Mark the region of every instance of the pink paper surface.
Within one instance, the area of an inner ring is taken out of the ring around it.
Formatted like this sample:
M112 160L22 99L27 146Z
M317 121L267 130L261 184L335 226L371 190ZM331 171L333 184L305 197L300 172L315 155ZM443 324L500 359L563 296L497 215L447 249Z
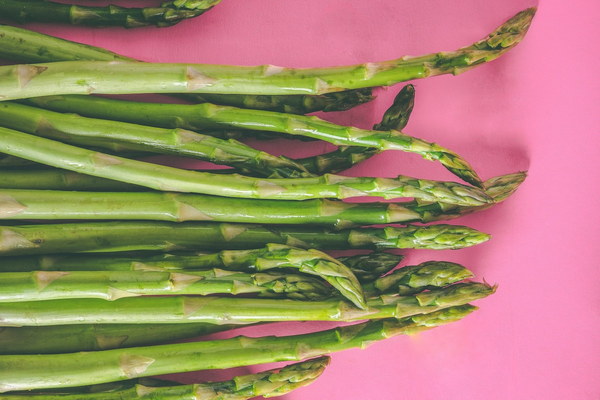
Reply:
M446 76L416 81L416 107L406 132L455 150L471 162L484 179L519 170L529 170L529 178L512 198L490 210L454 221L493 234L491 242L459 251L406 251L408 264L431 259L458 261L476 272L478 278L500 285L495 296L476 302L482 309L460 322L412 337L396 337L362 350L352 350L334 354L331 365L315 384L282 397L288 400L326 399L415 400L600 399L600 283L598 266L600 230L599 97L599 1L582 1L573 6L559 0L543 1L525 42L500 59L456 77ZM103 47L144 60L162 62L197 62L250 65L269 64L301 67L352 64L455 49L478 40L521 9L534 5L533 0L478 1L348 0L226 0L202 17L167 29L107 30L29 25L32 29ZM441 179L454 179L440 166L403 153L388 151L347 172L354 175L392 176L402 174ZM349 112L323 115L332 121L366 127L376 122L402 85L380 91L378 99ZM303 331L331 325L313 323L244 331L250 333L283 333ZM308 149L286 142L268 148L290 154L324 151L324 144ZM231 375L232 371L185 374L185 381ZM236 369L238 373L262 370L264 366Z

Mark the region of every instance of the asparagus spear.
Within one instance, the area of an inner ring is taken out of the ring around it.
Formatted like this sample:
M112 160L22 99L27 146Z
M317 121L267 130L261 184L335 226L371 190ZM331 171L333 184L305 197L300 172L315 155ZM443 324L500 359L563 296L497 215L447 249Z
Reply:
M398 318L435 311L485 297L493 293L495 288L483 283L466 282L407 296L393 295L384 295L369 298L364 309L357 308L344 300L335 299L318 301L301 301L297 300L206 296L201 297L179 296L159 296L125 297L112 301L85 298L79 299L75 302L70 300L51 300L23 302L0 303L0 326L44 326L66 324L112 324L135 323L145 324L164 323L185 323L246 324L261 322L300 321L332 321L347 322L367 319Z
M400 176L395 179L377 178L358 178L333 175L325 175L320 177L291 179L265 179L246 177L238 175L222 175L182 170L175 168L127 159L77 147L52 140L38 137L6 128L0 128L3 139L0 143L0 151L9 154L54 166L86 173L90 175L108 178L161 190L201 193L233 197L300 200L304 199L329 197L342 198L361 196L381 196L385 198L406 197L414 197L434 201L442 201L464 205L481 205L491 201L485 193L478 189L456 183L422 180Z
M415 138L398 131L380 131L368 130L334 124L313 116L302 116L265 111L240 109L235 107L221 106L206 103L194 105L134 102L90 96L54 96L42 98L30 99L30 104L57 111L72 112L90 117L110 119L169 128L181 128L193 130L214 129L253 129L257 131L282 132L292 135L320 139L339 146L357 146L385 150L398 150L419 154L425 159L438 161L453 173L469 183L480 185L480 179L469 164L455 153L438 145Z
M104 7L93 7L59 3L46 0L29 0L25 1L15 0L0 0L0 12L2 17L22 23L33 22L43 22L95 26L121 26L127 28L133 28L151 25L155 25L159 27L171 26L185 19L197 17L210 9L222 0L203 0L197 2L197 7L191 8L180 8L174 7L167 3L160 7L134 8L127 8L111 5Z
M376 251L370 253L344 257L338 257L338 260L350 268L361 283L366 283L371 282L395 268L405 256L380 251Z
M308 172L300 165L287 158L274 156L231 139L225 140L183 129L165 129L108 120L88 118L73 114L64 114L10 102L1 102L0 107L0 124L4 127L21 130L28 133L81 146L120 151L139 151L152 153L178 155L246 169L261 177L294 177L309 176Z
M43 354L101 350L148 345L170 342L182 339L196 337L233 329L240 325L221 325L202 323L191 323L189 324L108 324L59 325L39 327L6 327L0 328L0 354Z
M28 63L85 60L111 61L116 60L137 61L131 58L101 48L74 42L15 27L0 24L0 58ZM365 88L331 93L313 96L309 95L286 95L282 96L252 95L225 95L215 94L193 95L187 98L196 102L207 102L224 105L228 105L245 108L262 109L290 113L304 114L319 111L343 111L374 99L371 88Z
M140 250L185 251L232 249L253 249L271 243L281 243L303 248L336 249L367 249L403 248L458 249L488 241L489 235L464 226L441 225L351 229L333 231L311 227L277 227L246 224L210 223L192 223L130 222L109 222L63 223L8 226L0 226L0 256L50 254L80 252L114 252Z
M132 93L205 93L244 94L320 94L350 89L390 85L404 81L449 73L456 74L497 58L515 46L523 39L535 13L535 7L520 12L483 39L456 51L437 53L422 56L349 66L308 69L296 69L272 66L249 67L197 64L152 64L127 62L85 61L70 61L31 65L16 65L0 67L0 95L6 100L58 94L79 94L102 93L109 94Z
M426 222L429 216L411 203L346 203L334 200L320 199L307 200L300 202L292 200L267 200L228 198L196 194L182 194L158 192L91 192L0 189L0 219L10 220L149 220L179 222L184 221L204 221L279 224L308 224L344 228L363 225L391 223Z
M470 305L463 305L428 314L413 316L399 320L387 319L374 321L301 335L253 338L241 336L230 339L111 350L50 355L0 355L0 392L86 385L122 380L138 377L206 369L215 369L280 361L300 360L352 348L363 348L376 341L402 334L411 334L461 319L476 309Z
M340 146L337 150L320 155L295 160L301 164L310 172L317 175L321 175L325 173L335 173L347 169L360 162L365 160L378 153L378 149L369 148L354 146ZM409 84L404 86L396 96L392 106L385 112L381 122L374 125L373 130L383 131L396 130L401 131L405 127L412 112L414 101L415 90L413 84Z
M231 381L211 382L188 385L184 385L153 380L135 380L118 385L112 384L109 390L102 390L108 385L95 385L100 387L96 389L92 388L83 392L79 391L62 393L54 391L44 393L36 392L0 395L0 400L166 400L173 399L208 400L242 400L262 396L267 398L280 396L313 382L320 376L329 363L329 357L322 357L289 365L280 369L273 369L261 373L234 377Z

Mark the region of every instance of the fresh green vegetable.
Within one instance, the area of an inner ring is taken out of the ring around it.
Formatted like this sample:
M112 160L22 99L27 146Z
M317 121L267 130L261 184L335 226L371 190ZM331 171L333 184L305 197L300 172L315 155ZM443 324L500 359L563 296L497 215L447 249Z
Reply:
M268 398L281 396L303 386L310 384L320 376L329 363L329 357L322 357L289 365L279 369L273 369L260 373L235 377L231 380L220 382L211 382L188 385L175 384L152 379L127 381L120 384L96 385L92 388L85 388L74 391L65 390L65 394L59 391L39 392L0 395L0 400L168 400L172 399L217 400L243 400L261 396Z
M0 392L86 385L129 379L139 377L207 369L218 369L280 361L300 360L352 348L363 348L376 341L402 334L411 334L461 319L477 309L469 304L442 310L433 313L413 316L399 320L393 319L378 320L301 335L277 337L270 336L255 338L240 336L229 339L89 352L43 355L0 355Z
M483 39L456 51L436 53L418 57L404 57L394 60L349 66L307 69L296 69L266 65L253 67L195 64L158 64L123 62L89 61L70 61L31 65L13 65L0 67L0 96L6 100L58 94L81 94L100 93L109 94L132 93L203 93L284 95L289 94L321 94L349 89L392 85L399 82L443 74L457 74L499 57L519 43L524 37L535 13L535 8L530 8L517 14Z
M80 252L115 252L141 250L164 251L186 251L234 249L254 249L270 243L280 243L302 248L335 249L368 249L403 248L454 249L472 246L487 241L490 235L463 226L443 225L348 229L337 231L305 226L284 226L280 227L245 224L215 223L180 223L119 221L111 222L62 223L0 226L0 256L50 254Z

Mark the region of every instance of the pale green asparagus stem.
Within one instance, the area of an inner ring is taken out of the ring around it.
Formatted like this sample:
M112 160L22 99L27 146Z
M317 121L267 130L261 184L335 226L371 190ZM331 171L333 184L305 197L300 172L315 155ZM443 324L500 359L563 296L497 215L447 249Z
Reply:
M451 52L438 53L417 57L405 57L395 60L339 67L308 69L295 69L272 66L251 67L192 64L156 64L121 62L68 61L64 62L30 65L19 65L0 67L0 96L6 100L56 94L125 93L193 93L268 94L320 94L367 87L385 86L412 79L451 73L456 74L497 58L515 46L523 39L536 10L531 8L519 13L486 37L470 46Z
M431 201L443 201L451 204L470 205L482 205L492 200L481 190L456 183L424 180L401 176L395 179L375 178L358 178L333 175L327 175L311 178L285 179L265 179L246 177L238 175L218 175L202 172L184 170L110 155L69 145L6 128L0 128L2 139L0 143L0 151L9 154L52 166L73 170L95 176L108 178L161 190L210 194L228 197L258 198L284 200L288 199L299 200L311 198L344 198L360 196L381 196L385 198L413 197Z
M402 334L411 334L461 319L477 308L469 305L449 308L428 314L414 316L398 320L393 319L372 321L361 324L295 336L253 338L241 336L230 339L112 350L51 355L0 355L0 392L86 385L122 380L138 377L207 369L215 369L280 361L300 360L352 348L363 348L376 341Z
M163 251L187 251L235 249L254 249L270 243L280 243L302 248L335 249L374 249L397 248L454 249L472 246L487 241L489 235L464 226L442 225L349 229L335 231L303 226L284 226L280 227L245 224L211 223L185 223L133 222L121 221L117 222L97 222L0 226L0 256L49 254L81 252L115 252L140 250Z
M482 283L467 282L454 284L449 286L407 296L393 295L385 295L369 298L365 309L359 309L347 301L336 299L317 301L307 301L276 299L204 296L200 297L180 296L160 296L126 297L111 301L98 299L58 300L0 303L0 326L46 326L64 324L112 324L135 323L145 324L166 323L183 323L248 324L262 322L301 321L330 321L347 322L367 319L398 318L436 311L443 308L463 304L488 296L495 291L495 287Z

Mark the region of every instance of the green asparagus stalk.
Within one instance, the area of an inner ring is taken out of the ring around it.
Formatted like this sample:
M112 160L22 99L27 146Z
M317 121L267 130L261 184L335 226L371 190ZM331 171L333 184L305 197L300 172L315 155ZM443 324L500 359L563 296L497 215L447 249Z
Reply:
M0 302L0 326L44 326L66 324L113 324L136 323L144 324L167 323L183 323L248 324L262 322L303 321L329 321L348 322L369 319L392 318L401 318L412 315L433 312L443 308L463 304L488 296L494 292L496 288L483 283L468 282L454 284L449 286L407 296L393 295L383 295L369 298L363 310L344 300L336 299L316 301L307 301L279 299L204 296L200 297L180 296L160 296L124 297L112 301L85 298L79 299L75 302L70 300L56 300L9 302Z
M284 297L305 300L325 299L331 295L331 289L316 279L296 274L284 274L271 272L251 274L213 269L201 271L170 272L150 271L68 271L0 272L0 303L5 302L35 301L61 299L99 298L112 301L120 298L147 295L199 295L222 294L253 294L266 297Z
M535 13L535 8L530 8L519 13L481 40L471 45L452 52L436 53L418 57L404 57L394 60L349 66L308 69L296 69L273 66L248 67L198 64L152 64L127 62L85 61L70 61L30 65L16 65L0 67L0 95L6 100L58 94L82 94L99 93L110 94L133 93L205 93L282 95L289 94L321 94L349 89L392 85L399 82L443 74L457 74L497 58L515 46L523 39Z
M90 96L53 96L43 98L29 99L30 103L40 107L63 112L71 112L90 117L116 120L168 128L180 128L194 130L219 129L252 129L257 131L280 132L295 136L310 137L323 140L339 146L353 146L371 148L379 150L398 150L419 154L425 159L437 161L460 178L475 185L481 185L480 179L469 164L455 153L438 145L405 134L399 131L374 131L339 125L311 116L303 116L256 110L249 110L232 107L214 105L209 103L192 105L136 102Z
M0 219L11 220L149 220L179 222L184 221L203 221L278 224L303 224L320 225L339 228L348 228L354 226L391 223L427 222L427 215L411 202L408 207L403 203L346 203L334 200L320 199L307 200L300 202L292 200L264 200L231 198L194 194L182 194L158 192L91 192L0 189Z
M261 177L296 177L309 176L308 172L300 165L287 158L274 156L231 139L225 140L182 129L165 129L108 120L88 118L73 114L64 114L10 102L1 102L0 107L0 121L1 126L76 145L116 151L136 151L183 156L246 169Z
M0 24L0 59L4 59L27 63L86 60L111 61L115 60L138 61L101 48L74 42L15 27ZM313 96L309 95L287 95L281 96L251 95L225 95L215 94L193 95L187 98L196 102L204 102L246 108L260 109L290 113L305 114L317 111L343 111L374 99L371 88L365 88L331 93Z
M0 355L0 392L86 385L129 379L139 377L207 369L216 369L280 361L300 360L352 348L363 348L376 341L403 334L411 334L461 319L477 309L469 304L445 309L433 313L414 316L398 320L393 319L372 321L308 334L278 337L271 336L256 338L241 336L230 339L111 350L50 355Z
M121 221L113 222L57 223L28 225L0 226L0 256L33 255L86 252L114 252L143 250L158 251L191 251L233 249L253 249L269 243L280 243L302 248L335 249L375 249L398 248L455 249L472 246L487 241L489 235L464 226L442 225L349 229L334 231L305 226L291 227L284 226L280 227L254 225L250 224L136 222Z
M192 323L188 324L96 324L60 325L37 327L6 327L0 328L0 354L44 354L65 353L81 351L90 351L160 344L183 339L202 336L236 328L241 325L221 325L202 323Z
M162 27L173 25L185 19L197 17L210 9L222 0L205 0L197 2L198 6L194 8L176 8L167 4L160 7L134 8L127 8L111 5L104 7L93 7L59 3L46 0L29 0L25 1L15 0L0 0L0 10L2 17L22 23L33 22L43 22L95 26L121 26L127 28L133 28L151 25Z
M5 128L0 128L0 134L3 138L0 144L0 151L9 154L56 167L68 169L96 176L137 184L159 190L212 194L228 197L247 197L284 200L289 199L297 200L328 197L343 198L361 196L381 196L385 198L413 197L431 201L441 201L464 205L481 205L491 201L485 193L478 189L456 183L422 180L400 176L395 179L377 178L358 178L333 175L325 175L313 178L281 179L265 179L246 177L238 175L219 175L185 170L133 160L85 149Z
M125 382L120 385L112 384L110 390L100 390L108 385L95 385L98 389L89 389L83 392L35 392L0 395L0 400L160 400L179 399L202 400L243 400L261 396L268 398L280 396L313 382L320 376L329 363L329 357L322 357L289 365L280 369L273 369L261 373L234 377L232 380L221 382L211 382L188 385L170 383L169 385L157 380L151 380L147 383L142 380L134 380L130 382Z

